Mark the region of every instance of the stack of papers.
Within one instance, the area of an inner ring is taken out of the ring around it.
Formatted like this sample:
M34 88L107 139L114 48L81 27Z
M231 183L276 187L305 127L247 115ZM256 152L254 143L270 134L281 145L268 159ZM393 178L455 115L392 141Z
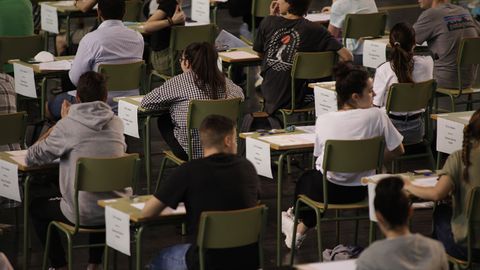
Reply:
M73 60L61 60L59 61L47 62L38 64L40 70L70 70L72 65Z
M313 144L315 140L315 134L313 133L306 133L302 134L297 134L281 135L269 136L259 137L261 140L269 142L269 143L278 145L283 146L291 146L298 145Z

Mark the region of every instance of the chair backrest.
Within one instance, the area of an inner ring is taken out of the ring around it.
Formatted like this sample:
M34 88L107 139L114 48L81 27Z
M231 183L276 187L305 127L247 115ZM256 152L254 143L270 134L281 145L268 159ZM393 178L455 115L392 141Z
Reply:
M144 88L146 76L146 66L143 60L138 62L119 64L100 64L97 71L107 77L107 91L122 91L126 90L139 89L141 94L144 94Z
M372 170L377 170L378 173L381 170L384 151L384 137L375 137L370 139L350 140L327 140L325 144L323 163L323 173L324 199L325 209L328 205L327 172L331 171L341 173L355 173Z
M125 1L125 15L124 13L123 21L130 21L134 22L139 21L139 19L142 7L142 2L138 0L129 0Z
M292 93L291 110L295 109L296 99L296 79L319 79L332 76L333 74L333 68L336 63L337 58L336 53L331 51L325 52L299 52L295 54L292 68L291 73L291 89Z
M386 107L386 112L403 112L414 111L422 109L430 109L433 99L434 94L436 89L436 83L434 79L423 82L415 83L400 83L392 84L389 89L387 98Z
M263 235L265 230L267 214L267 207L263 205L245 209L229 211L221 211L203 212L200 217L198 237L197 238L197 244L199 248L200 265L200 269L205 269L205 250L210 248L215 249L232 248L258 243L259 247L259 252L260 268L263 264L262 253L262 247Z
M478 51L480 47L480 37L473 38L463 38L460 42L458 51L457 56L457 74L459 86L458 90L463 88L462 77L462 71L469 66L474 65L476 69L476 73L478 73L478 67L480 64L480 55Z
M467 214L469 230L468 235L468 243L471 254L471 248L476 248L476 249L480 248L480 207L478 207L480 204L480 187L474 187L470 192L469 197L470 195L469 201L467 207Z
M189 104L188 112L187 117L187 126L188 154L190 160L192 156L192 150L191 133L192 129L198 129L204 119L208 116L213 114L217 115L221 115L229 118L237 122L240 111L241 98L234 98L232 99L202 100L191 100Z
M0 126L2 127L2 131L0 133L0 145L5 145L10 144L19 143L21 148L25 148L25 144L24 140L27 121L27 116L26 112L19 112L15 113L5 114L0 114Z
M252 3L251 16L252 14L252 36L254 41L256 34L256 23L257 25L256 19L266 17L270 15L270 5L272 1L270 0L253 0Z
M4 65L9 61L7 60L16 59L27 60L34 57L40 51L44 50L45 46L44 41L42 36L38 35L32 35L30 36L4 36L0 37L0 72L4 70Z
M358 14L347 14L346 16L344 25L342 33L343 33L343 41L346 45L346 38L350 38L357 39L364 37L376 37L383 36L385 31L386 23L387 16L385 12L378 12L380 13Z
M171 28L170 39L169 47L171 56L174 56L176 52L183 50L192 43L197 42L207 42L211 44L215 44L216 30L216 25L212 24L206 24L208 25L188 26L175 26ZM175 76L175 57L171 57L171 76Z

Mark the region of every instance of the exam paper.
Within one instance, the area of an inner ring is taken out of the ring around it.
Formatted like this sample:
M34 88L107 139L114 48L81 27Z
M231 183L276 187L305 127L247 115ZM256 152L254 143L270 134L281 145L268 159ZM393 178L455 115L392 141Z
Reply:
M137 138L139 138L138 123L138 106L122 100L119 101L118 110L118 117L123 121L124 125L124 134Z
M256 55L248 52L237 50L235 51L225 52L221 52L220 55L224 57L237 60L251 59L260 58Z
M313 144L315 140L315 134L313 133L304 133L302 134L295 134L283 135L265 136L258 138L263 141L267 141L267 142L281 146L293 146L298 145Z
M38 64L40 70L70 70L72 65L73 60L62 60L58 61L55 61L42 63Z
M306 19L313 22L326 22L330 20L330 14L328 13L309 13L311 14L307 14Z
M20 191L18 176L18 167L16 164L12 163L2 160L0 160L0 196L3 197L20 202L21 202Z
M254 166L256 170L258 175L265 176L263 177L273 178L271 167L270 145L269 144L247 136L246 141L246 157Z
M129 215L107 205L105 208L105 214L106 236L106 242L108 246L113 248L129 256L130 256L130 222Z

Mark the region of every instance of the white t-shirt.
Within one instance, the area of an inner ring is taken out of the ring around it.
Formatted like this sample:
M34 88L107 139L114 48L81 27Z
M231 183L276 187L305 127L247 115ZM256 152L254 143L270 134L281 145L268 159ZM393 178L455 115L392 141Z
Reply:
M345 18L347 14L363 14L374 13L378 12L378 10L374 0L338 0L333 3L331 7L330 24L337 28L342 29L344 24ZM347 39L344 46L354 54L363 54L363 43L355 41L357 39Z
M330 112L319 116L316 121L315 131L316 135L314 150L314 155L318 157L316 161L316 169L324 173L322 168L325 143L328 140L347 140L366 139L384 135L387 150L391 151L398 147L403 142L403 137L393 125L384 111L375 107L367 109L356 109L344 111ZM332 183L345 186L359 186L361 178L376 174L374 170L355 173L343 173L327 172L327 179Z
M385 62L376 69L375 77L373 87L373 89L376 95L373 101L374 105L380 107L384 109L385 107L388 95L388 91L391 85L395 83L398 83L398 79L391 66L390 62ZM421 82L433 79L433 59L429 56L413 56L414 64L414 68L412 76L414 82ZM423 110L419 110L406 113L407 112L396 112L391 114L400 115L410 115L425 111Z

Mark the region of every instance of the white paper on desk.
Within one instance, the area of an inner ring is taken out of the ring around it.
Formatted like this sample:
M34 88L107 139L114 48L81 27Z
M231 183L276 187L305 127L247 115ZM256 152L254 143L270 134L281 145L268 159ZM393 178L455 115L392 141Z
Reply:
M386 49L387 43L377 40L365 40L364 42L363 55L363 66L372 68L376 68L383 63L386 62Z
M426 177L416 178L412 181L412 184L416 186L429 187L433 187L437 184L438 180L438 176L430 176Z
M307 133L315 133L315 125L311 125L307 126L296 126L296 129L299 130L303 131Z
M70 70L72 65L73 60L62 60L58 61L55 61L42 63L38 64L40 70Z
M131 99L137 102L141 103L142 99L143 101L144 96L139 96L141 97L130 97Z
M0 159L0 196L3 197L20 202L21 202L19 183L18 176L18 165Z
M35 85L34 72L32 68L27 66L16 63L13 64L14 72L15 90L17 94L33 98L37 98L36 88Z
M369 216L370 220L374 222L378 222L375 212L374 202L375 194L375 189L377 185L378 181L386 177L392 176L389 174L377 174L379 175L374 175L367 178L370 180L367 185L368 187L368 192L369 212Z
M55 7L45 4L41 4L40 2L41 8L41 29L45 31L58 34L59 32L57 9Z
M464 126L462 123L458 123L450 120L439 117L437 121L437 151L449 154L453 153L455 151L462 149L463 136L463 132Z
M315 141L315 134L313 133L304 133L300 134L290 134L284 135L264 136L259 138L263 141L264 141L281 146L291 146L300 145L313 144Z
M53 4L56 6L61 7L59 6L64 7L73 7L75 1L69 0L66 0L62 1L57 1Z
M306 19L313 22L328 22L330 19L330 13L309 13L311 14L307 14Z
M220 54L221 56L226 57L237 60L250 59L260 58L256 55L248 52L238 50L239 51L221 52Z
M140 210L144 210L143 209L145 205L145 202L140 202L142 203L133 203L130 205Z
M4 152L7 153L10 157L13 156L21 156L25 157L27 154L28 150L17 150L13 151L8 151Z
M257 172L257 174L266 177L273 179L273 176L271 168L271 163L270 146L269 144L247 136L246 141L246 157L254 166Z
M160 214L161 216L168 215L173 215L186 214L186 209L184 204L182 203L180 203L175 210L169 207L166 207Z
M210 1L208 0L192 0L192 7L191 14L192 20L202 23L210 23Z
M130 256L130 219L129 215L111 207L107 205L105 208L105 214L106 236L106 242L108 246L113 248L129 256Z
M124 134L137 138L139 138L138 125L138 106L135 105L130 103L123 100L120 100L118 106L118 117L123 121L124 127Z
M329 89L324 88L318 85L317 84L314 88L315 107L315 111L316 117L328 112L336 111L338 110L337 103L337 98L336 91L333 91Z
M356 268L356 261L357 260L354 259L350 260L344 260L338 261L317 263L313 263L302 265L295 265L296 269L301 270L319 270L317 269L324 270L355 270Z
M222 30L217 37L215 41L215 46L220 50L226 50L234 48L248 47L248 44L247 44L243 41L232 34L224 30Z
M191 21L189 22L185 22L185 26L193 26L206 25L210 23L208 22L195 22Z

